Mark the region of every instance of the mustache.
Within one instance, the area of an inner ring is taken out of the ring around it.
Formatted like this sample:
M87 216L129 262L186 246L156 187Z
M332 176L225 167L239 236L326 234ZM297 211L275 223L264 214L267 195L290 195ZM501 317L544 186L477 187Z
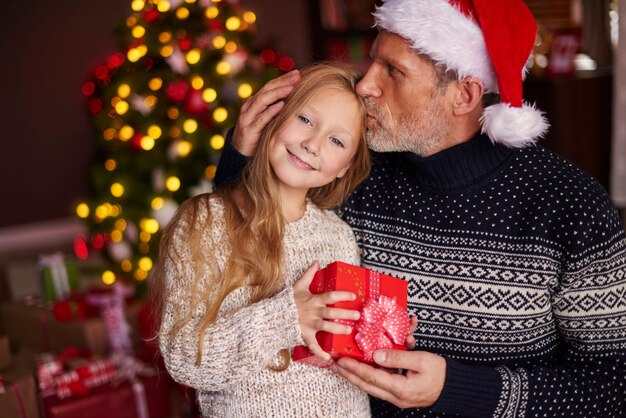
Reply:
M380 109L375 105L371 99L367 98L363 100L365 108L368 114L378 119L381 114Z

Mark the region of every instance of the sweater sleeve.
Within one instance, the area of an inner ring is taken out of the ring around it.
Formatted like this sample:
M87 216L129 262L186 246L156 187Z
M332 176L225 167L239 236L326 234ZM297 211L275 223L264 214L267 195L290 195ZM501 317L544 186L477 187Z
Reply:
M247 304L247 288L239 288L230 293L224 301L217 319L201 337L196 329L207 311L203 302L191 313L190 289L194 288L194 275L197 270L193 268L190 245L187 238L185 221L180 222L173 235L165 264L166 279L165 304L159 344L168 372L177 381L202 391L217 391L243 380L273 363L279 351L302 343L292 288L288 287L274 296L252 304ZM219 253L225 245L226 239L219 224L224 223L222 218L201 226L212 234L211 239L206 239L202 250ZM214 295L210 293L211 280L201 276L199 290L208 295L206 299L211 300ZM191 317L178 332L172 332L174 325L179 318L174 316L178 313L181 317ZM196 355L200 338L204 338L200 364L196 364Z
M233 127L227 133L225 143L215 176L214 181L216 187L219 188L227 186L237 181L240 177L243 169L249 160L249 158L238 152L232 145L232 139Z
M551 303L560 345L554 364L549 366L539 361L532 367L511 368L502 366L488 370L481 366L471 366L448 360L448 373L443 394L433 408L437 412L453 413L473 417L623 417L626 410L626 239L619 219L607 199L605 204L598 205L598 212L591 217L596 235L592 239L580 240L568 252L563 263L563 270L557 286L554 290ZM500 395L496 403L486 395L477 396L477 392L492 390L499 387L493 392Z

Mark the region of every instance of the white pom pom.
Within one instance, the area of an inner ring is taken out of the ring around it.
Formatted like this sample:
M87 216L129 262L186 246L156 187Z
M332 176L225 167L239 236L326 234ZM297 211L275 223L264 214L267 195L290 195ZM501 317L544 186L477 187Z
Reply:
M534 107L536 106L524 103L522 108L512 107L507 103L502 103L486 107L481 117L482 132L487 134L493 143L498 143L513 148L520 148L532 145L539 139L543 137L549 128L549 124L542 111Z

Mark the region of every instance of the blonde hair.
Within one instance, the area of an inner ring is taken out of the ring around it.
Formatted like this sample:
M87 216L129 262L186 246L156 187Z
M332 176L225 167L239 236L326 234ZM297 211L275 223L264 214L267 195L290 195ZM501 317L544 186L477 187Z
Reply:
M223 272L211 271L211 289L199 289L200 270L216 265L211 255L201 251L200 242L206 230L195 225L198 219L200 208L209 207L210 195L200 195L184 203L163 233L158 260L151 282L151 291L158 318L162 315L165 293L164 265L167 258L175 260L176 254L172 254L170 244L174 233L184 218L186 226L184 233L190 245L195 272L194 282L185 292L191 301L191 308L186 316L182 317L179 312L175 312L177 322L171 333L177 333L183 327L200 303L205 304L205 313L197 328L199 339L196 362L200 363L205 331L216 320L222 303L228 294L240 287L249 286L251 290L251 303L273 296L285 286L281 268L283 256L282 247L285 221L282 215L277 179L269 163L269 147L272 136L288 119L298 113L313 96L321 91L333 89L353 94L359 105L360 129L357 149L348 172L328 184L308 191L307 197L321 209L337 208L355 187L369 175L370 157L365 143L366 123L366 112L362 101L355 91L356 84L362 75L359 71L342 64L325 62L313 65L301 71L301 80L286 99L284 108L263 130L256 153L244 170L240 182L215 192L223 201L228 242L232 251ZM285 370L289 364L289 350L281 350L282 365L273 370ZM210 212L205 225L211 225Z

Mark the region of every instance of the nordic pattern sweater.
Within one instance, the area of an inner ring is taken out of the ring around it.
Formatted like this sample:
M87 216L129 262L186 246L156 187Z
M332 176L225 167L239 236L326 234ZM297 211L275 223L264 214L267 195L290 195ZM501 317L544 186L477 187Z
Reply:
M560 157L539 146L513 150L492 144L484 135L424 159L410 153L375 154L372 175L351 196L342 214L355 232L362 254L362 266L404 279L409 282L409 311L419 317L416 349L429 351L447 357L447 376L442 396L431 408L402 410L372 397L372 415L378 417L446 417L450 416L489 417L626 417L626 243L621 222L603 187Z

